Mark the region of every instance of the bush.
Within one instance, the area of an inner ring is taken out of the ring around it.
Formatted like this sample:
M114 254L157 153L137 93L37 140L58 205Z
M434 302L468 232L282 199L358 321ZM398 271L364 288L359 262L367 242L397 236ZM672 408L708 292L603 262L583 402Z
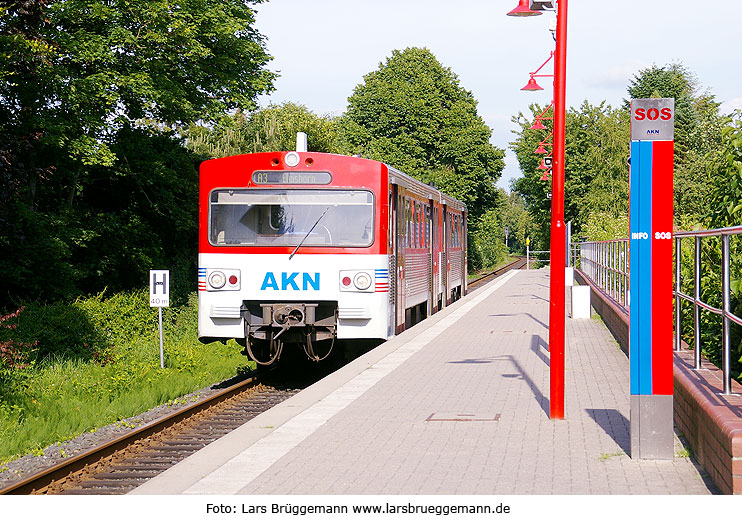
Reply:
M470 224L469 251L469 270L475 270L484 269L493 267L505 260L508 255L508 251L504 241L504 230L500 219L496 210L489 210L483 214L480 218Z
M139 413L215 382L231 377L247 363L237 343L204 345L197 341L197 296L191 292L186 305L165 309L163 313L165 368L160 368L157 310L149 307L147 290L136 290L104 298L102 294L78 300L71 304L32 305L0 318L0 348L4 357L0 362L0 460L10 458ZM28 339L39 336L38 341Z

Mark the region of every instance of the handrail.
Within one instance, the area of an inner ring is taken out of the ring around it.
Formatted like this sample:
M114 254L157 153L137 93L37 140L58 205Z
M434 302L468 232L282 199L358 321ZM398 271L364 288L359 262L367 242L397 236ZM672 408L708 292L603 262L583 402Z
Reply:
M608 295L624 308L628 309L629 272L628 259L629 242L627 238L607 241L586 241L574 243L575 249L575 264L579 263L580 269Z
M731 312L730 259L730 236L742 234L742 225L709 230L674 232L675 244L675 287L673 293L675 299L675 350L680 349L681 333L681 301L690 302L694 308L694 364L696 369L702 369L701 350L701 309L722 317L722 353L723 395L731 395L731 321L742 326L742 320ZM599 287L627 310L629 310L629 239L618 239L605 241L587 241L574 243L575 263ZM701 255L702 239L711 237L720 237L722 248L721 272L722 276L722 308L712 306L701 300ZM694 296L681 292L682 284L682 239L694 239Z
M722 317L722 359L723 387L725 396L731 394L731 321L742 326L742 320L731 312L730 259L730 235L742 234L742 225L711 230L680 232L675 232L675 287L674 294L676 298L675 305L675 346L677 350L680 346L681 336L681 299L693 304L694 312L694 369L701 369L701 347L700 318L702 309L713 313ZM722 307L718 308L701 301L701 257L702 239L709 237L721 237L722 253L721 269L722 273ZM681 292L682 280L682 249L681 240L690 238L694 239L694 297Z

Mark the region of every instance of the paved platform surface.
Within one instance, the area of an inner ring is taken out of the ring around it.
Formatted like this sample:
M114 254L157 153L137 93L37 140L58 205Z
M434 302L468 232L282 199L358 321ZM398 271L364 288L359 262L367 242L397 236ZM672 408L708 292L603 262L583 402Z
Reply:
M512 271L255 419L132 492L136 494L401 494L710 494L716 491L689 458L677 436L675 460L632 460L629 455L629 367L627 358L599 319L567 319L565 420L549 420L548 270Z

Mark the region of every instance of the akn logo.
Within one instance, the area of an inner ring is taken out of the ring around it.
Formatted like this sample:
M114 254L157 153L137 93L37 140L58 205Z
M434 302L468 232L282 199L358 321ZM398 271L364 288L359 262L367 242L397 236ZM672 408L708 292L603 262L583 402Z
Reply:
M260 289L261 291L270 289L273 290L309 290L310 288L319 292L320 280L320 273L314 273L313 277L308 273L302 271L301 278L301 288L297 280L299 277L299 272L288 273L284 272L281 273L280 284L273 272L267 272Z

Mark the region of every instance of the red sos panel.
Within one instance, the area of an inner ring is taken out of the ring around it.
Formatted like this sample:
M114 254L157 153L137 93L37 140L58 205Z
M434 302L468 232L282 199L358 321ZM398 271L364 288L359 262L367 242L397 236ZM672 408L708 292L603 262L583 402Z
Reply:
M630 292L629 333L631 416L631 446L633 458L652 459L667 459L673 456L672 398L673 392L673 266L672 262L674 121L674 99L634 99L631 103L630 240Z

